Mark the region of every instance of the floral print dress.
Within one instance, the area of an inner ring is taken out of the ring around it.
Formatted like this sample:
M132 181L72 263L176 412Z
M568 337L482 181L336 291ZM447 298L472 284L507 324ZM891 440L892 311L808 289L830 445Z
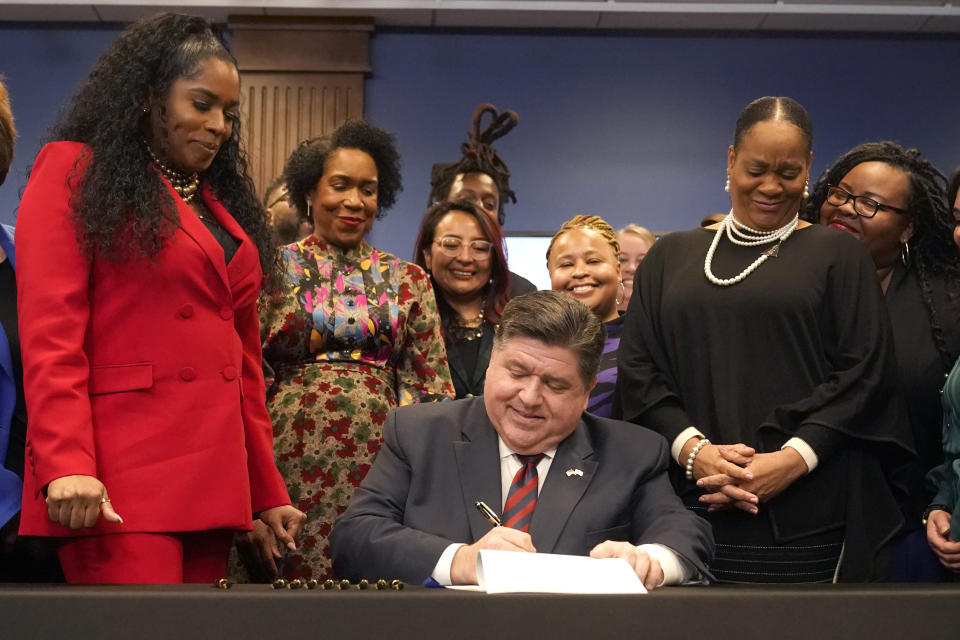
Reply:
M346 251L311 236L282 250L287 284L284 291L263 301L260 317L267 388L267 404L274 426L274 449L277 465L286 482L293 505L309 516L298 552L287 552L281 571L286 579L332 577L328 538L334 520L344 511L355 489L367 473L382 442L382 429L388 410L398 405L454 398L433 290L425 272L418 266L364 244Z

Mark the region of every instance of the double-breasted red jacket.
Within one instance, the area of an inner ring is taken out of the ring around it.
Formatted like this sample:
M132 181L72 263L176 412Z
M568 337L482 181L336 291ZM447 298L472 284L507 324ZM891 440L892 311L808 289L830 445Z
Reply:
M19 317L28 423L21 534L53 536L132 532L162 532L251 528L253 513L290 502L273 458L271 422L266 410L256 303L263 277L255 245L205 185L201 196L218 221L241 245L228 265L221 247L190 208L172 191L181 224L155 257L113 262L99 256L89 260L79 245L70 200L76 161L88 149L79 143L59 142L46 145L37 157L19 209L16 237ZM89 474L103 481L123 524L108 524L101 518L94 528L73 531L49 521L43 491L51 480L71 474Z

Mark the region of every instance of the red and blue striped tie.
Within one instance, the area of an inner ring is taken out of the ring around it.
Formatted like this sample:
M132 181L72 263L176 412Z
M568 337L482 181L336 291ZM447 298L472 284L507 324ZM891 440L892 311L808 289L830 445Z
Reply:
M503 510L503 526L513 528L521 531L528 532L537 500L538 488L538 480L537 465L544 456L544 453L533 455L518 455L522 465L513 478Z

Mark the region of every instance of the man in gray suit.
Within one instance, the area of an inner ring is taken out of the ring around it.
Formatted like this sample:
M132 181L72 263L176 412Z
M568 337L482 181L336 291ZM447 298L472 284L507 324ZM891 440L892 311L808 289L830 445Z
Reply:
M715 544L708 523L683 507L668 481L669 448L662 436L638 426L584 413L594 384L605 339L603 324L584 304L565 293L542 291L514 298L507 306L496 334L483 396L451 402L400 407L389 414L384 429L384 446L345 513L337 521L330 536L334 571L350 579L389 577L419 583L430 577L442 584L476 584L476 555L481 548L625 558L648 588L706 579ZM473 507L480 500L503 512L504 526L494 527Z

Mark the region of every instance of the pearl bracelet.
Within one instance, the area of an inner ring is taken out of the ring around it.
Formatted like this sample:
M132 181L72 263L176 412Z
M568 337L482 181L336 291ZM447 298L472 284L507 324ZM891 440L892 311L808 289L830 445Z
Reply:
M696 457L703 447L710 444L709 438L702 438L694 447L688 456L685 468L686 479L691 480L694 478L693 469L693 465Z

